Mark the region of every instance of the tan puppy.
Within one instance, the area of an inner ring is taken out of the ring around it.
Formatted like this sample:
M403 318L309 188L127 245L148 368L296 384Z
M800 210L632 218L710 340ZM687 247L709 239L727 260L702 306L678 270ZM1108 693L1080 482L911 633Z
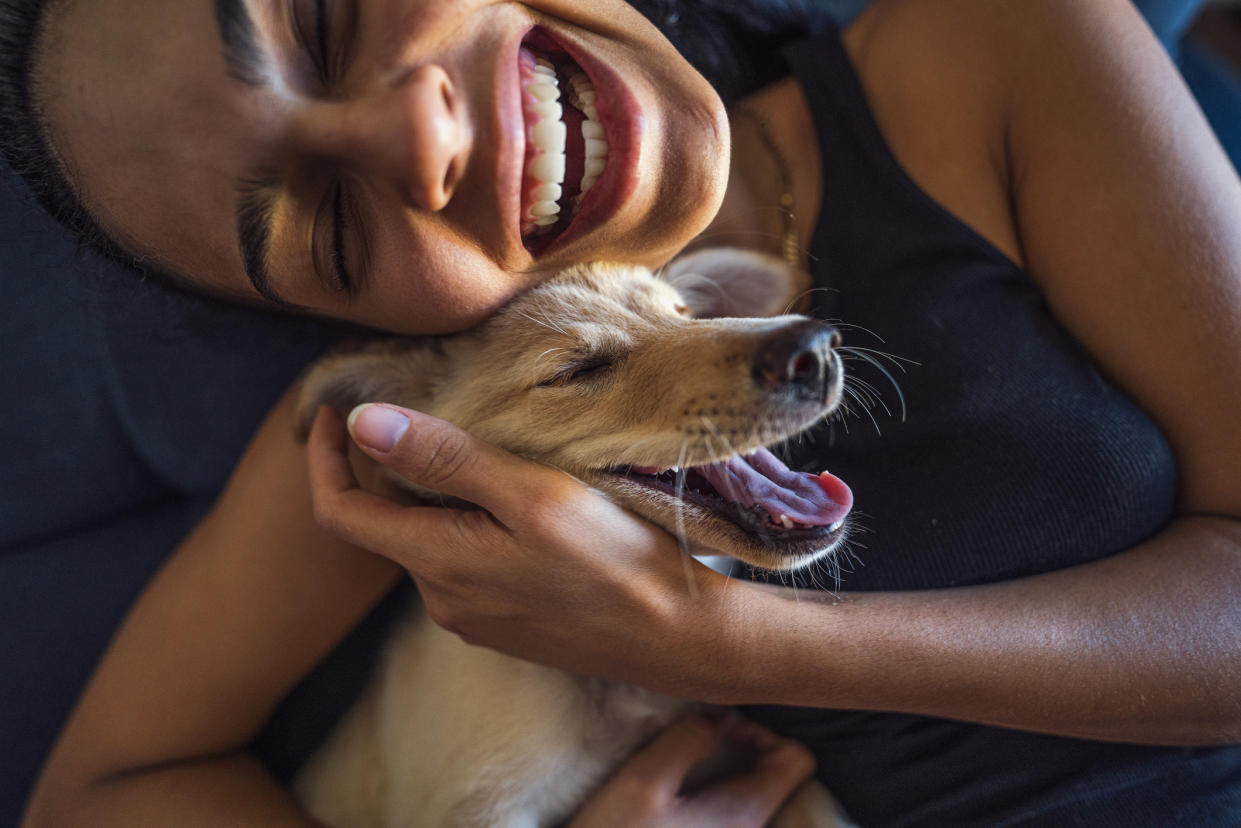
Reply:
M832 476L792 472L765 448L802 432L836 410L844 383L834 330L819 322L780 313L803 287L803 275L768 257L735 250L710 250L682 258L658 278L643 268L598 264L572 269L526 293L472 332L446 338L390 340L320 361L307 375L299 403L304 424L324 402L346 411L363 402L384 401L434 414L510 451L563 469L679 537L693 554L728 556L767 570L790 571L831 553L843 539L852 498L846 485ZM627 755L685 708L687 703L626 686L570 675L465 644L418 613L395 635L382 674L298 779L296 789L313 815L334 826L543 826L563 822ZM834 809L822 789L808 784L781 814L779 824L839 825Z

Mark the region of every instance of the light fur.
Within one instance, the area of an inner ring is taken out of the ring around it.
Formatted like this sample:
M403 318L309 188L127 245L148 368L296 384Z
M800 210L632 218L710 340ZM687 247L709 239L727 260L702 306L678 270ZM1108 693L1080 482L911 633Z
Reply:
M794 436L830 414L840 396L840 359L830 354L822 399L812 400L774 393L754 381L755 350L779 332L804 321L803 317L741 318L743 307L771 314L786 308L803 285L803 275L774 260L739 251L711 250L682 259L659 278L643 268L597 264L572 269L527 293L472 332L445 338L383 341L320 361L304 380L300 404L303 427L324 402L346 412L361 402L381 400L434 414L512 452L560 467L681 538L697 554L725 555L770 570L794 570L830 553L844 533L789 533L783 541L759 536L703 506L636 482L619 471L627 467L688 467L723 460ZM313 815L332 826L545 826L564 822L628 755L686 708L688 703L628 686L566 674L466 644L416 612L396 631L379 677L296 781L296 791ZM807 784L780 815L782 825L844 826L825 791Z

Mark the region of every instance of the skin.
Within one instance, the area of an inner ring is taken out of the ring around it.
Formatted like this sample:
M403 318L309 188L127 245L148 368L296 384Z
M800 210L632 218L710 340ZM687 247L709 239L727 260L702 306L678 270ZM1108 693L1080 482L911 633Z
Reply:
M1173 446L1181 475L1176 516L1162 533L1105 561L1013 582L936 592L852 595L817 602L695 570L697 600L690 596L675 541L557 472L520 460L417 412L396 446L379 445L364 416L352 433L368 457L422 484L478 503L487 511L463 513L398 505L369 491L338 414L321 411L308 446L309 480L298 469L304 455L287 440L287 402L259 433L217 507L139 601L76 710L39 785L28 824L132 824L144 809L215 808L289 814L287 803L241 750L278 699L404 570L417 579L432 617L464 638L541 662L697 698L912 712L1086 738L1178 745L1241 741L1241 433L1235 427L1241 382L1241 186L1165 55L1125 0L998 4L983 0L880 0L846 32L846 41L883 132L906 170L929 194L1030 271L1056 315L1106 372L1156 420ZM780 135L790 153L814 138L795 126L806 114L796 83L784 83L757 101L793 131ZM758 235L770 229L745 221L745 191L730 191L719 231ZM762 185L752 178L749 204L762 206ZM584 539L608 537L605 551Z
M296 39L284 4L252 1L249 9L271 64L260 87L229 79L209 0L152 6L133 0L83 0L66 4L53 18L42 96L53 139L88 209L124 246L201 288L235 301L262 302L242 271L234 214L237 181L273 171L278 212L267 260L279 296L307 311L394 331L431 334L467 328L521 291L571 263L600 259L660 265L706 225L723 198L729 129L720 99L640 14L619 0L583 4L565 0L530 2L405 0L359 3L356 27L337 22L327 43L351 55L341 76L321 84ZM496 68L510 46L534 23L595 55L622 76L644 118L634 192L593 231L547 255L533 256L502 230L505 206L497 193L497 160L514 127L497 119ZM358 219L345 234L344 254L354 272L367 271L354 295L340 291L311 265L314 222L333 183L345 185Z

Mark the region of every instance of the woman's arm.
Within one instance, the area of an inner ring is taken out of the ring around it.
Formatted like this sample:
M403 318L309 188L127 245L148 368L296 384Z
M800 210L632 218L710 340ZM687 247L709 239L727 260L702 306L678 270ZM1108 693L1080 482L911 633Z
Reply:
M412 479L480 503L490 514L433 513L386 506L356 489L341 461L340 425L320 421L311 451L319 518L359 544L401 560L419 581L437 620L471 640L554 665L720 702L768 702L913 712L1079 737L1174 744L1241 741L1241 428L1241 188L1171 64L1125 0L1055 0L1034 4L965 0L906 0L877 6L864 31L874 49L889 48L893 55L871 79L907 87L910 99L930 100L922 82L948 83L959 114L974 131L969 157L928 185L934 196L946 189L985 222L998 202L1007 222L988 227L1003 248L1024 259L1057 314L1108 374L1157 420L1172 444L1182 473L1178 516L1165 531L1136 548L1099 563L1011 583L935 592L860 595L822 602L725 580L698 568L690 591L673 544L618 535L606 551L578 529L582 516L605 508L595 496L541 467L523 463L421 414L396 448L368 452ZM440 541L434 551L404 541L415 530ZM969 192L951 189L963 170L979 178Z
M739 608L742 644L736 651L752 654L737 670L745 677L736 693L743 700L914 713L1081 738L1175 745L1221 744L1241 741L1241 528L1235 520L1185 517L1142 546L1100 562L1014 582L929 592L859 594L813 601L770 590Z
M286 398L270 415L245 454L215 508L144 590L101 662L45 767L24 819L25 826L189 825L274 827L315 824L245 749L280 700L354 625L403 573L385 558L349 546L318 528L312 519L303 448L293 441L291 398ZM749 723L689 717L672 725L629 761L585 806L574 826L702 824L762 826L812 770L813 760L804 748ZM725 740L755 755L753 768L687 796L678 795L684 772ZM645 524L617 510L618 524L632 524L645 534Z
M897 66L896 53L920 54L921 66L906 65L905 99L942 100L949 64L968 77L956 91L957 98L1002 114L980 130L1010 202L1017 249L1057 316L1106 372L1157 421L1173 446L1181 476L1177 520L1161 535L1110 561L1012 584L935 594L855 597L848 608L850 642L863 671L845 693L847 705L913 711L1096 738L1183 743L1241 741L1241 427L1241 185L1171 63L1126 1L1104 0L1006 4L955 0L887 4L876 9L870 60ZM871 668L903 664L909 671L872 677ZM787 686L810 685L817 677L802 674Z
M388 560L348 546L313 523L307 486L304 449L293 441L292 402L287 397L271 414L250 445L216 506L166 563L136 603L103 658L44 769L26 814L26 825L250 824L266 826L309 822L245 749L277 703L360 619L401 574Z

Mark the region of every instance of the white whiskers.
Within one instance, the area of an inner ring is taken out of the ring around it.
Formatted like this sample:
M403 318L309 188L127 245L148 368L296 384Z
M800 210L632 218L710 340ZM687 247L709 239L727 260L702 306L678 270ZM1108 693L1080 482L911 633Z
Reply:
M685 462L688 445L688 438L682 442L679 455L674 487L675 499L675 514L676 536L681 553L681 557L687 586L691 598L696 600L699 594L693 570L693 563L684 521L683 500L686 473Z

